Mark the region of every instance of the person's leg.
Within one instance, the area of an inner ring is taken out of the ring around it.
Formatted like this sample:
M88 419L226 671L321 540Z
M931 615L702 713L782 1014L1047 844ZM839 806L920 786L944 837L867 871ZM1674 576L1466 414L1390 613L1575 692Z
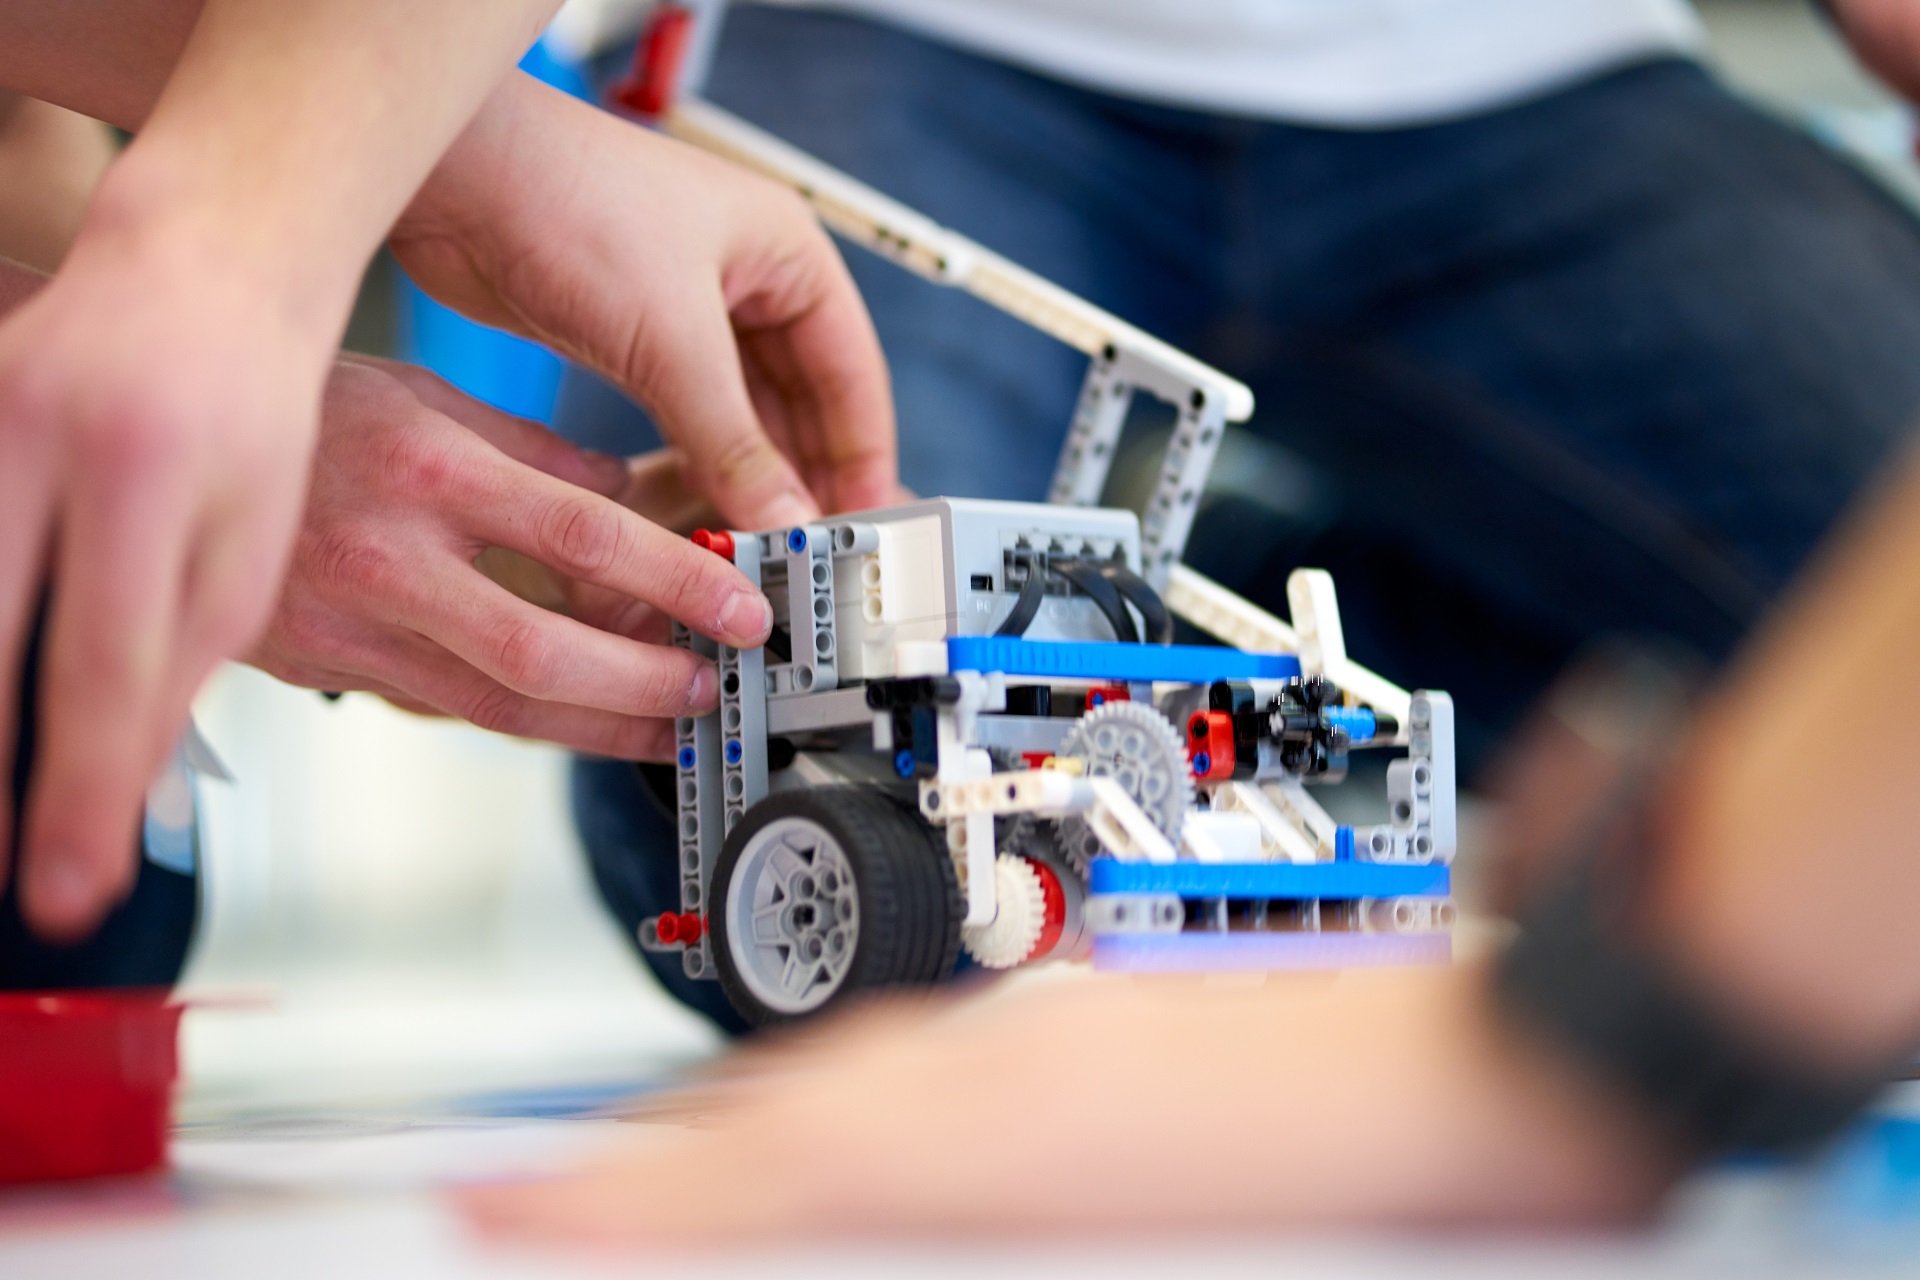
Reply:
M650 791L639 768L628 762L576 757L571 768L570 787L573 816L600 896L636 947L640 921L681 908L675 823L665 803ZM728 1003L718 983L687 978L679 953L639 952L666 991L733 1035L747 1031L748 1025Z
M19 875L9 875L0 898L0 990L39 991L91 988L167 988L179 978L194 931L198 909L197 859L181 870L169 870L144 855L138 862L138 878L131 893L88 939L69 945L55 945L42 940L29 929L21 917L17 894ZM35 737L35 704L40 636L36 627L25 666L12 783L14 796L21 797L32 767ZM18 849L19 821L15 818L12 848Z
M1286 526L1244 502L1196 539L1202 565L1278 605L1288 567L1315 562L1337 572L1352 652L1398 679L1453 690L1474 756L1500 735L1575 647L1604 632L1666 633L1716 658L1730 651L1904 432L1920 401L1920 238L1913 218L1868 181L1806 139L1738 104L1690 65L1659 64L1620 73L1537 103L1447 127L1371 135L1272 129L1245 147L1238 175L1258 196L1228 249L1259 312L1218 343L1196 334L1201 350L1256 381L1259 435L1307 465L1319 518Z

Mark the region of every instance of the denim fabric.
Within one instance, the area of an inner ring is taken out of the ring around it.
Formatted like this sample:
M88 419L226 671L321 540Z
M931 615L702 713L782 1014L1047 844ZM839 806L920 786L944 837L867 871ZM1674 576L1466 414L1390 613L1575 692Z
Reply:
M1308 128L1158 108L1098 95L855 18L740 6L729 19L707 95L792 142L1251 383L1260 403L1249 430L1231 433L1187 559L1283 614L1287 571L1308 564L1335 572L1350 653L1402 683L1451 690L1470 771L1578 647L1608 632L1667 636L1715 660L1729 653L1867 478L1902 441L1920 398L1920 244L1914 218L1873 183L1807 138L1735 100L1696 65L1671 59L1618 68L1570 90L1463 122L1377 133ZM965 296L935 289L857 250L848 255L893 365L906 482L924 492L1040 499L1067 425L1084 359ZM559 429L604 447L644 446L652 431L614 395L576 375L562 388ZM1109 494L1129 487L1121 464Z
M674 822L664 805L645 787L639 770L631 763L581 757L574 759L570 781L573 812L594 879L604 902L622 926L629 943L638 948L637 927L641 921L660 912L680 910L680 883ZM679 953L640 953L664 988L685 1004L706 1015L725 1031L738 1034L748 1026L730 1006L717 982L687 978Z
M86 988L163 988L173 986L183 967L198 915L198 876L164 869L143 856L138 861L138 877L131 892L90 937L70 945L54 945L29 931L20 914L17 898L18 874L10 874L0 898L0 990L68 990ZM18 849L19 808L33 760L40 632L37 627L27 653L12 780L16 811L11 848Z

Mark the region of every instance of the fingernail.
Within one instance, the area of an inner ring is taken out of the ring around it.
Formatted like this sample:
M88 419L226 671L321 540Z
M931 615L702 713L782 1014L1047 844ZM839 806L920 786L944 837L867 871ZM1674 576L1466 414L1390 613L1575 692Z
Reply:
M719 704L718 671L711 666L702 666L696 673L689 687L688 694L689 710L703 714L712 710Z
M769 634L772 624L772 612L770 603L756 591L736 592L723 609L720 616L720 630L727 636L744 642L750 646L759 644Z
M765 526L772 528L781 528L801 526L820 518L821 512L817 505L797 495L789 493L774 500L768 505Z

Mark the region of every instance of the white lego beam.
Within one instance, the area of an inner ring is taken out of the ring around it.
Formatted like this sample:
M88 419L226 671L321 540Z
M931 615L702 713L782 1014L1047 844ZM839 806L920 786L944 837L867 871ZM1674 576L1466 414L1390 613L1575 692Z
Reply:
M1184 565L1174 566L1162 595L1165 603L1176 616L1238 649L1255 653L1299 654L1301 646L1299 637L1291 626L1214 581Z
M682 97L661 124L667 134L730 160L799 191L829 228L931 281L962 289L1092 357L1113 349L1158 372L1146 388L1181 403L1196 389L1221 405L1227 422L1244 422L1253 412L1253 394L1245 384L1199 361L1121 319L705 101Z

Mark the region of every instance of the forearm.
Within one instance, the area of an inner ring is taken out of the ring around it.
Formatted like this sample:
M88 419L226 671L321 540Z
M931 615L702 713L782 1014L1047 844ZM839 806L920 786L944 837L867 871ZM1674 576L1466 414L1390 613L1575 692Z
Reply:
M102 0L50 7L13 0L0 13L0 74L11 87L142 131L104 186L87 234L183 235L213 246L290 303L302 325L325 334L343 318L359 268L437 159L538 31L555 0L409 0L339 0L291 5L274 0L164 0L156 4Z
M1744 664L1705 722L1689 766L1675 784L1668 852L1652 907L1655 923L1685 963L1753 1027L1841 1068L1882 1061L1920 1043L1920 932L1910 924L1911 903L1920 899L1920 858L1915 857L1911 802L1920 761L1920 665L1913 638L1920 633L1920 468L1910 467L1839 541Z

